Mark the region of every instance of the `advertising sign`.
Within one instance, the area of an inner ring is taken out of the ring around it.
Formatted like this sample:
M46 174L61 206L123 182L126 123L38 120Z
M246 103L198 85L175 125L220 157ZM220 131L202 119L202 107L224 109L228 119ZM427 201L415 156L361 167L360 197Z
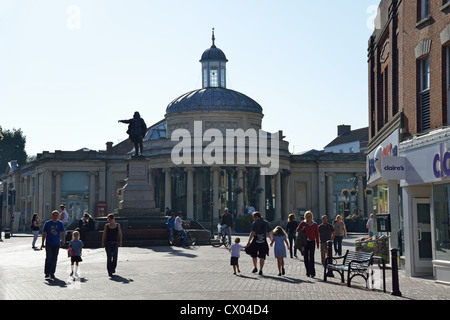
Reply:
M367 183L370 184L381 178L382 178L382 168L381 161L383 157L394 157L398 156L399 134L399 130L397 129L389 136L376 148L368 154L367 159L367 166L366 171L368 179Z
M450 151L450 142L446 141L411 150L403 154L407 157L407 173L406 180L401 182L401 186L413 185L445 181L450 179Z
M406 157L381 157L381 175L383 179L388 180L399 180L406 179Z
M378 214L376 215L377 227L377 231L380 232L391 232L390 214Z

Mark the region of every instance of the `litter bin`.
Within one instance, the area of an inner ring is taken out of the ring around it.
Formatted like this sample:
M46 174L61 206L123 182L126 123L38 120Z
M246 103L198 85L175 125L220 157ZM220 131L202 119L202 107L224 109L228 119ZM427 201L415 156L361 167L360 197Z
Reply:
M389 237L384 235L385 236L373 236L369 238L362 238L355 241L355 251L372 252L374 256L378 256L382 257L385 263L389 264L390 260L389 247Z

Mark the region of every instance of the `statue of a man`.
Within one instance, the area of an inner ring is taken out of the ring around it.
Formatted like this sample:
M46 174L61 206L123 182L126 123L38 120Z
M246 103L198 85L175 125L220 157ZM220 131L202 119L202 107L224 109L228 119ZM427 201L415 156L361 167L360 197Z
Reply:
M135 156L137 157L142 156L143 148L143 144L142 142L147 130L147 127L144 121L140 116L139 112L136 111L132 119L126 120L119 120L118 122L126 123L129 124L128 129L126 132L129 136L130 140L134 143L135 151Z

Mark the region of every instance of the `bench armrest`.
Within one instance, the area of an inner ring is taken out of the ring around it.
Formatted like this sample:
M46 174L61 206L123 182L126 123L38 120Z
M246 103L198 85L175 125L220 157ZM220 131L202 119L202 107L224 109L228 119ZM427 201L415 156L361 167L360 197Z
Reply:
M342 261L345 257L346 256L342 256L338 257L333 257L332 256L331 261L332 259L331 264L335 265L339 264L343 264L342 263L338 263L338 260L342 259ZM329 257L326 258L327 264L329 264L328 261L329 261Z
M362 260L351 260L349 264L349 267L350 269L354 267L358 268L359 266L359 268L363 267L366 268L372 263L370 263L372 259L366 259ZM368 263L367 264L367 265L364 264Z

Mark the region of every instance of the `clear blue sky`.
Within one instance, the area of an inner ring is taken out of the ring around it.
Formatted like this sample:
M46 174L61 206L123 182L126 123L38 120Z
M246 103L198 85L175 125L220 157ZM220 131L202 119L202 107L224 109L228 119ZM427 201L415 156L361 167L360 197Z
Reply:
M368 126L367 65L367 42L374 29L369 26L375 17L374 7L378 6L380 0L326 0L322 1L288 0L273 1L261 0L53 0L1 0L0 5L0 125L4 129L22 129L26 137L26 150L29 156L45 151L76 150L84 147L96 150L105 150L107 140L115 144L127 138L125 125L116 121L131 118L137 110L149 125L163 119L167 105L175 98L187 92L201 87L200 56L211 44L211 29L215 27L216 45L227 54L228 88L244 93L258 102L263 108L263 129L273 132L282 130L290 144L290 151L298 152L310 149L321 149L336 137L338 124L349 124L354 129Z

